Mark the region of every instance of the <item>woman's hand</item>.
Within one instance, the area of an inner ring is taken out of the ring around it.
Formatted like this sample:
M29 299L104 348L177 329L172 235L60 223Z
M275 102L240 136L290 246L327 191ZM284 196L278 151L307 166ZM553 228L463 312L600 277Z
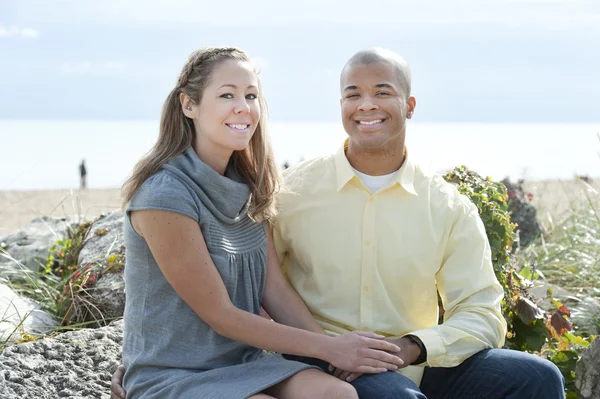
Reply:
M324 360L328 361L331 365L339 369L357 373L381 373L390 370L396 370L404 365L403 360L399 357L392 354L401 351L398 346L389 342L385 341L383 336L367 332L351 332L330 339L332 343L329 348Z

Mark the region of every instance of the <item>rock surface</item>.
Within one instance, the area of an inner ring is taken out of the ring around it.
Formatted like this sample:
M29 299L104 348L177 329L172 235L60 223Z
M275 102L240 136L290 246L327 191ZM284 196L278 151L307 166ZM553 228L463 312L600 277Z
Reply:
M29 334L41 334L50 331L49 327L58 325L58 321L44 311L33 301L20 296L16 293L7 285L0 284L0 343L14 343L23 331Z
M101 314L94 316L108 318L118 318L123 316L125 302L125 286L123 276L124 259L123 216L122 211L114 211L95 221L91 228L86 241L79 255L78 266L82 267L89 264L93 269L105 271L94 286L87 290L90 297L90 301Z
M24 267L31 271L37 271L40 264L44 265L48 256L48 249L59 239L65 236L72 220L65 218L56 218L44 216L33 220L18 231L0 238L0 247L11 257L20 262L21 266L13 260L9 259L7 255L0 256L0 276L11 280L19 275L20 270Z
M110 399L110 379L121 360L122 335L123 321L119 320L106 327L64 333L55 337L8 347L0 355L0 398L7 399L105 398Z
M576 385L580 399L600 399L600 339L595 339L582 356L578 362L576 368Z

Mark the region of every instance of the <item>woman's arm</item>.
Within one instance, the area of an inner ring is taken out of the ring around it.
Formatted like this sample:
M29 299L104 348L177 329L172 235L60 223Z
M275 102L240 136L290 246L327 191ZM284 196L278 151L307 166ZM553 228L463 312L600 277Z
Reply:
M387 352L395 352L399 350L397 346L379 339L375 335L371 338L352 333L333 338L325 335L280 324L240 309L233 305L222 280L212 261L202 234L196 221L186 216L171 212L156 210L145 210L132 212L132 223L135 229L146 241L161 271L171 286L194 311L201 318L220 335L260 348L271 351L323 359L338 367L352 371L374 373L396 369L403 361Z
M284 276L281 269L273 242L271 226L267 227L268 247L267 276L262 302L262 305L273 320L279 323L317 333L324 334L323 328L316 322L303 301Z

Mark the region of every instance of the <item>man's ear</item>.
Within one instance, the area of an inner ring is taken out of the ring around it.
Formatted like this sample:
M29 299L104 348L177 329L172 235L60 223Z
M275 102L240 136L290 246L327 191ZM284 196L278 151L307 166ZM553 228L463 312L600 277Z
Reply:
M407 101L408 110L407 115L407 119L413 118L411 117L413 116L416 106L416 99L414 96L410 96Z

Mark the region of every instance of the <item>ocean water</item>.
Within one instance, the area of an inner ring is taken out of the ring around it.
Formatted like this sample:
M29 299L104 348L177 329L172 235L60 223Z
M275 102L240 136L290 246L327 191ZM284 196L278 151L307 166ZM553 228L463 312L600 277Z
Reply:
M441 171L463 164L483 175L488 175L499 180L507 176L513 179L524 178L532 180L553 179L570 179L576 174L600 177L600 124L524 124L414 123L410 121L407 131L407 144L410 156L430 171ZM88 188L108 188L120 186L139 158L149 150L157 138L158 121L30 121L0 120L0 141L2 148L0 159L0 190L16 190L77 188L79 183L78 164L84 157L88 170ZM293 164L301 160L335 152L342 144L346 136L340 123L283 123L271 122L270 130L276 157L280 165L285 161Z

